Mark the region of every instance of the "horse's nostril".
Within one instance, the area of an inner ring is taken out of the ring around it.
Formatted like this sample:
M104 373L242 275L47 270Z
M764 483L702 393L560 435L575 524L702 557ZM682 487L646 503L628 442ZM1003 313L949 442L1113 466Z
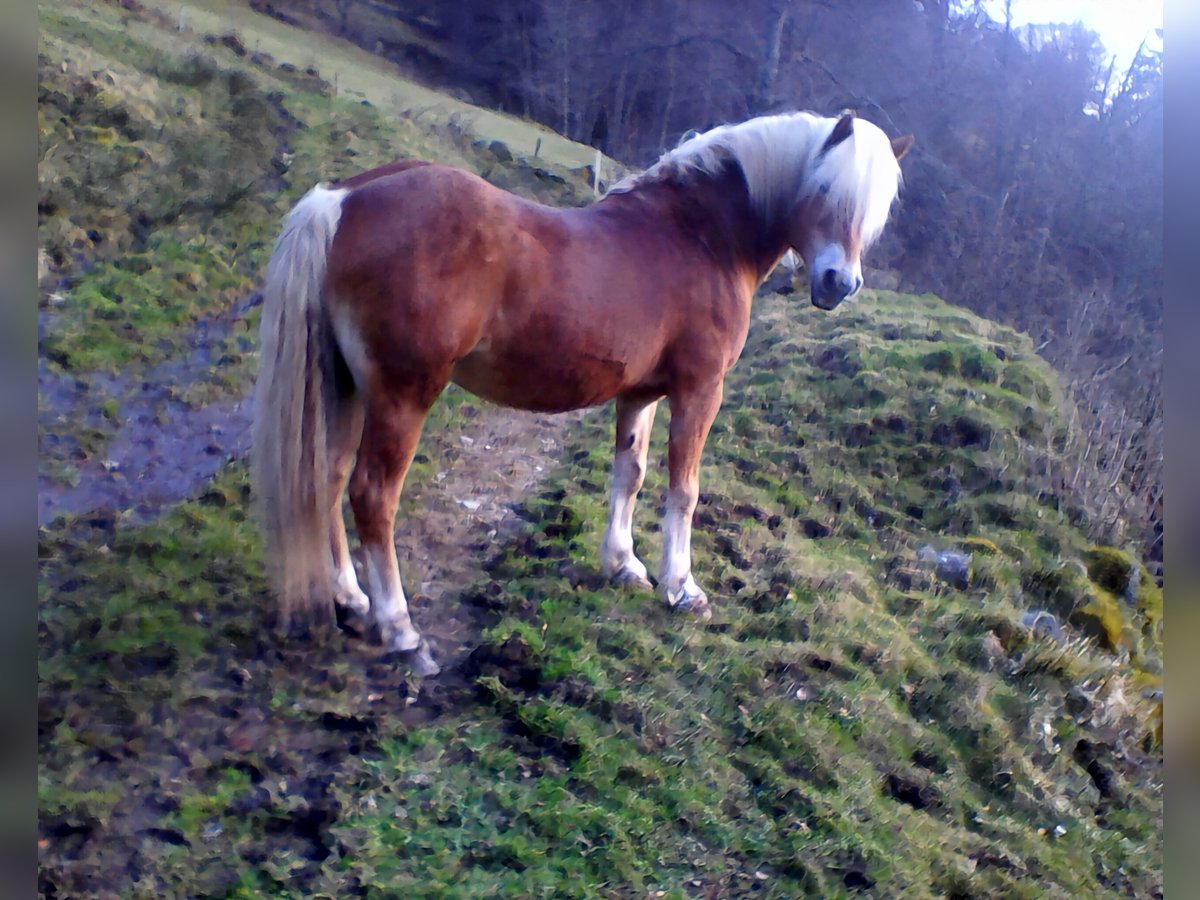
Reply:
M828 269L823 273L822 280L822 284L825 289L830 290L835 290L838 286L838 275L835 269Z

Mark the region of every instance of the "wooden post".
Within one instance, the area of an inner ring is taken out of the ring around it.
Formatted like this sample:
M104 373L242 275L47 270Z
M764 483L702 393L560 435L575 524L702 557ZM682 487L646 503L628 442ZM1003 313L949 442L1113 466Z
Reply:
M593 190L594 196L598 197L600 192L600 184L602 157L601 152L597 149L595 154L594 169L594 181Z

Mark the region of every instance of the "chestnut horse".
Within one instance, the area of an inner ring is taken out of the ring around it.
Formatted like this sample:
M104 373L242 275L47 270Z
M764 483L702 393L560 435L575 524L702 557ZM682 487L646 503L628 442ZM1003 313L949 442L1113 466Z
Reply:
M487 400L525 410L560 412L616 401L616 438L609 521L600 549L602 570L612 581L651 588L645 565L634 555L631 517L646 468L649 435L658 400L670 401L669 478L658 589L668 605L707 618L710 604L691 573L691 530L702 450L722 398L724 377L742 352L755 290L789 250L800 256L810 272L812 304L829 311L862 287L860 255L882 231L901 181L898 160L912 143L911 136L890 141L877 126L848 113L830 119L803 112L757 118L694 136L584 209L552 209L513 195L459 169L423 162L400 162L310 190L288 216L266 273L252 458L254 482L265 534L265 553L283 624L295 627L332 618L335 603L375 621L386 648L410 653L422 671L437 669L411 619L397 564L393 518L428 410L450 381ZM346 483L369 578L364 594L352 562L340 504Z

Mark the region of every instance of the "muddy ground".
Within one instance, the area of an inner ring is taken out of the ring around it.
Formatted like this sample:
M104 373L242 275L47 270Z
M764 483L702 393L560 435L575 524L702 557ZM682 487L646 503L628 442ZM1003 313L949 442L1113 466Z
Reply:
M48 741L63 722L86 735L88 783L122 785L124 794L103 822L84 810L43 816L41 891L48 896L137 893L145 857L188 843L182 833L162 826L181 806L173 781L214 779L232 765L258 784L269 771L276 785L291 780L286 802L262 786L244 803L288 807L268 829L262 854L292 854L316 864L329 855L327 825L338 817L328 793L331 781L358 768L381 716L406 725L427 724L446 711L472 702L474 670L460 673L485 626L496 620L483 600L463 593L522 532L521 507L557 460L563 430L579 415L555 417L511 411L480 402L459 408L466 427L439 439L450 444L428 479L413 481L405 506L421 512L398 520L397 542L414 616L443 670L437 679L414 682L403 660L382 650L351 628L284 643L271 632L269 610L238 608L247 598L232 597L213 616L213 634L196 664L184 672L175 648L152 640L132 653L89 660L103 677L86 684L45 683L39 699L39 739ZM191 354L139 373L70 377L39 363L39 417L44 453L76 463L77 474L71 482L39 473L39 527L71 518L75 551L44 565L41 572L66 598L79 588L78 567L89 553L106 552L121 532L151 524L173 504L205 494L220 472L248 451L252 395L194 404L180 395L220 363L212 350L223 336L246 325L242 319L256 297L224 315L199 323L190 339ZM57 422L104 424L117 418L102 454L88 455L70 437L55 437ZM310 716L278 716L271 707L280 691L295 693L298 684L323 711ZM46 658L66 651L71 631L56 632L52 617L41 625L40 644ZM213 867L205 892L224 892L237 870ZM191 697L155 696L164 683ZM115 400L118 416L102 418L99 408ZM222 579L218 566L205 575ZM70 767L57 775L71 781Z
M39 420L43 456L73 461L77 473L69 482L42 471L38 477L38 526L48 526L61 516L113 518L127 526L148 524L170 505L198 495L227 464L243 459L249 450L253 394L190 403L182 394L222 363L218 355L221 339L234 332L249 333L244 316L261 299L257 294L226 313L199 322L186 342L191 354L136 373L67 375L38 360ZM407 589L421 625L441 659L452 667L472 645L471 627L456 611L457 604L446 594L478 568L490 545L512 537L522 522L515 511L556 463L564 429L585 413L552 416L521 412L478 401L462 409L466 426L458 433L439 436L452 444L429 483L414 483L405 496L422 513L397 520L397 544ZM111 431L101 453L87 454L69 434L56 434L56 425L66 421ZM116 416L105 416L100 408L115 401Z

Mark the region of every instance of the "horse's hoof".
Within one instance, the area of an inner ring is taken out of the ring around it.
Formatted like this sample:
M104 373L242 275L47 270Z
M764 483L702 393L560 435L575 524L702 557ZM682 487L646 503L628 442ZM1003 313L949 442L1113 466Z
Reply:
M335 595L335 602L338 608L351 615L361 618L366 617L370 609L370 603L368 597L361 590L339 589Z
M653 591L654 586L646 575L629 568L624 568L610 577L615 585L631 590L644 590Z
M410 625L404 627L380 623L380 636L385 649L389 652L407 653L417 650L423 641L419 632Z
M366 618L356 613L347 606L335 606L336 623L339 629L353 636L361 638L369 634L369 624Z
M680 590L676 598L670 604L673 610L690 614L694 616L701 621L706 622L712 620L712 610L706 595L701 589L691 593L685 588Z
M407 662L416 674L424 678L436 676L441 671L433 656L427 641L422 638L416 649L405 654Z

